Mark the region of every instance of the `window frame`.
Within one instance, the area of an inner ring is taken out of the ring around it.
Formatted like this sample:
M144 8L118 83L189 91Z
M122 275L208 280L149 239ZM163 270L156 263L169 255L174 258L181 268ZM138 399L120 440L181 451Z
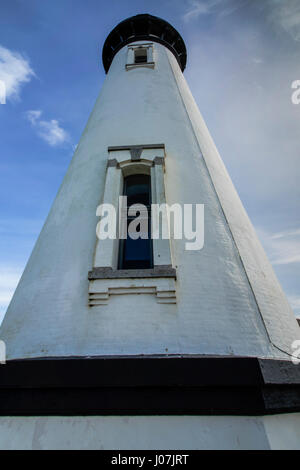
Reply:
M126 70L143 67L150 68L154 68L155 64L154 59L154 48L153 43L137 43L132 45L128 45L126 61ZM146 50L146 58L147 58L146 62L135 62L135 53L140 50Z
M118 269L119 243L119 237L115 239L96 240L95 252L92 270L88 274L89 283L88 306L95 307L108 304L111 295L115 296L129 294L153 294L156 298L156 302L162 304L176 304L176 269L172 266L171 255L171 239L152 239L153 259L153 268L139 269ZM165 149L164 144L148 144L146 145L136 145L108 147L109 159L108 157L103 197L101 203L108 203L118 207L123 190L124 176L135 174L144 174L151 175L151 204L162 204L166 202L164 180L165 156ZM121 206L118 216L118 225L123 213Z

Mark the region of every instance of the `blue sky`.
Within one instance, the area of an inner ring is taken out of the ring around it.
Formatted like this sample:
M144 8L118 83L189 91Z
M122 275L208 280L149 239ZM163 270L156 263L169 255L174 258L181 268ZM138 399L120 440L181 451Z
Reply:
M300 316L300 187L300 106L291 102L291 83L300 78L300 0L108 0L1 0L0 31L0 79L6 82L6 104L0 104L1 136L0 169L0 322L53 201L105 77L101 62L101 51L106 36L117 23L130 16L140 13L150 13L166 19L180 32L187 46L188 58L185 76L241 198L296 314Z

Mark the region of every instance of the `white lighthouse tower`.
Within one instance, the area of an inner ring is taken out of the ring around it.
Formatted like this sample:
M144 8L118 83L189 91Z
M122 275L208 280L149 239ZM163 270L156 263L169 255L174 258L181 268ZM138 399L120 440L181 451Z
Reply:
M145 14L126 19L113 29L103 46L103 62L107 77L50 212L9 307L0 330L0 339L6 343L7 363L0 366L0 448L80 449L259 449L300 447L300 367L291 362L295 341L300 339L299 327L232 183L183 76L186 63L186 47L179 33L164 20ZM178 237L133 240L113 237L101 240L97 235L106 228L98 205L105 204L117 208L116 225L128 225L132 219L125 206L119 207L119 196L126 196L129 203L178 205L204 205L204 245L199 249L187 250L186 239Z

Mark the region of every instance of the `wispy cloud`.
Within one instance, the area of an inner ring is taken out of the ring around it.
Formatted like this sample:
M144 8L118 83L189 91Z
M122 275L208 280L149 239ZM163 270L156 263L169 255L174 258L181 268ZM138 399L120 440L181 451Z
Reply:
M295 41L300 41L300 4L299 0L267 0L264 5L268 8L268 18L275 26L279 26L289 34Z
M272 239L278 239L283 238L296 236L300 236L300 229L296 229L294 230L285 231L277 233L276 233L271 236Z
M38 110L31 110L26 113L27 115L28 120L32 123L31 124L35 125L40 118L42 113L42 111Z
M18 283L22 273L22 269L17 267L13 267L1 265L0 268L0 325L5 314L6 310L13 295L15 289Z
M41 119L42 111L40 110L31 110L26 112L27 119L31 122L32 126L36 129L39 136L44 140L51 146L56 146L64 144L70 140L68 132L63 129L59 124L59 121L54 119L47 121Z
M193 19L195 19L204 14L205 15L210 13L214 5L214 4L219 3L219 0L215 0L204 2L206 1L200 0L189 0L185 14L183 16L184 21L187 22Z
M203 15L215 15L216 18L228 15L247 4L251 3L254 8L259 8L262 13L270 23L274 24L276 28L280 28L288 33L295 41L300 41L300 4L299 0L264 0L260 2L249 2L249 0L187 0L186 5L186 10L183 16L183 20L187 22L194 20Z
M300 251L300 229L297 228L293 230L288 230L276 233L271 233L261 229L257 229L257 232L268 256L275 269L277 274L284 282L288 297L289 302L296 316L300 318L300 296L299 285L297 282L299 275Z
M20 92L23 84L28 83L35 74L30 65L28 60L21 55L20 53L12 51L0 45L0 80L4 83L5 87L6 95L6 99L20 99Z
M293 230L289 230L273 234L260 230L258 232L273 265L284 265L296 263L300 263L300 229Z
M292 308L294 311L297 317L300 317L300 296L296 296L292 295L293 296L288 296L288 299Z
M234 0L188 0L186 10L183 16L183 20L186 22L196 19L202 15L216 14L218 16L224 16L233 13L237 9L244 5L245 1L240 0L237 2Z

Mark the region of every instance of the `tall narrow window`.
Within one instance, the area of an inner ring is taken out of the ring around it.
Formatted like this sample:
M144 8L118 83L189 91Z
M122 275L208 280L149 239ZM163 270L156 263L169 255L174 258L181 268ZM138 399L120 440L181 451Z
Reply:
M127 176L124 180L124 190L123 194L127 197L126 220L127 234L127 238L123 240L120 240L119 255L119 269L145 269L153 267L152 245L151 232L151 191L150 176L141 174ZM130 229L130 223L134 221L138 217L146 218L146 223L140 224L136 227L139 234L139 238L133 239L128 235L128 227ZM135 215L128 215L128 210L134 204L143 204L147 209L147 211L141 211ZM147 230L147 238L142 238L143 234L142 231L146 224Z
M147 63L147 49L145 48L139 48L135 50L134 54L135 64L146 63Z

